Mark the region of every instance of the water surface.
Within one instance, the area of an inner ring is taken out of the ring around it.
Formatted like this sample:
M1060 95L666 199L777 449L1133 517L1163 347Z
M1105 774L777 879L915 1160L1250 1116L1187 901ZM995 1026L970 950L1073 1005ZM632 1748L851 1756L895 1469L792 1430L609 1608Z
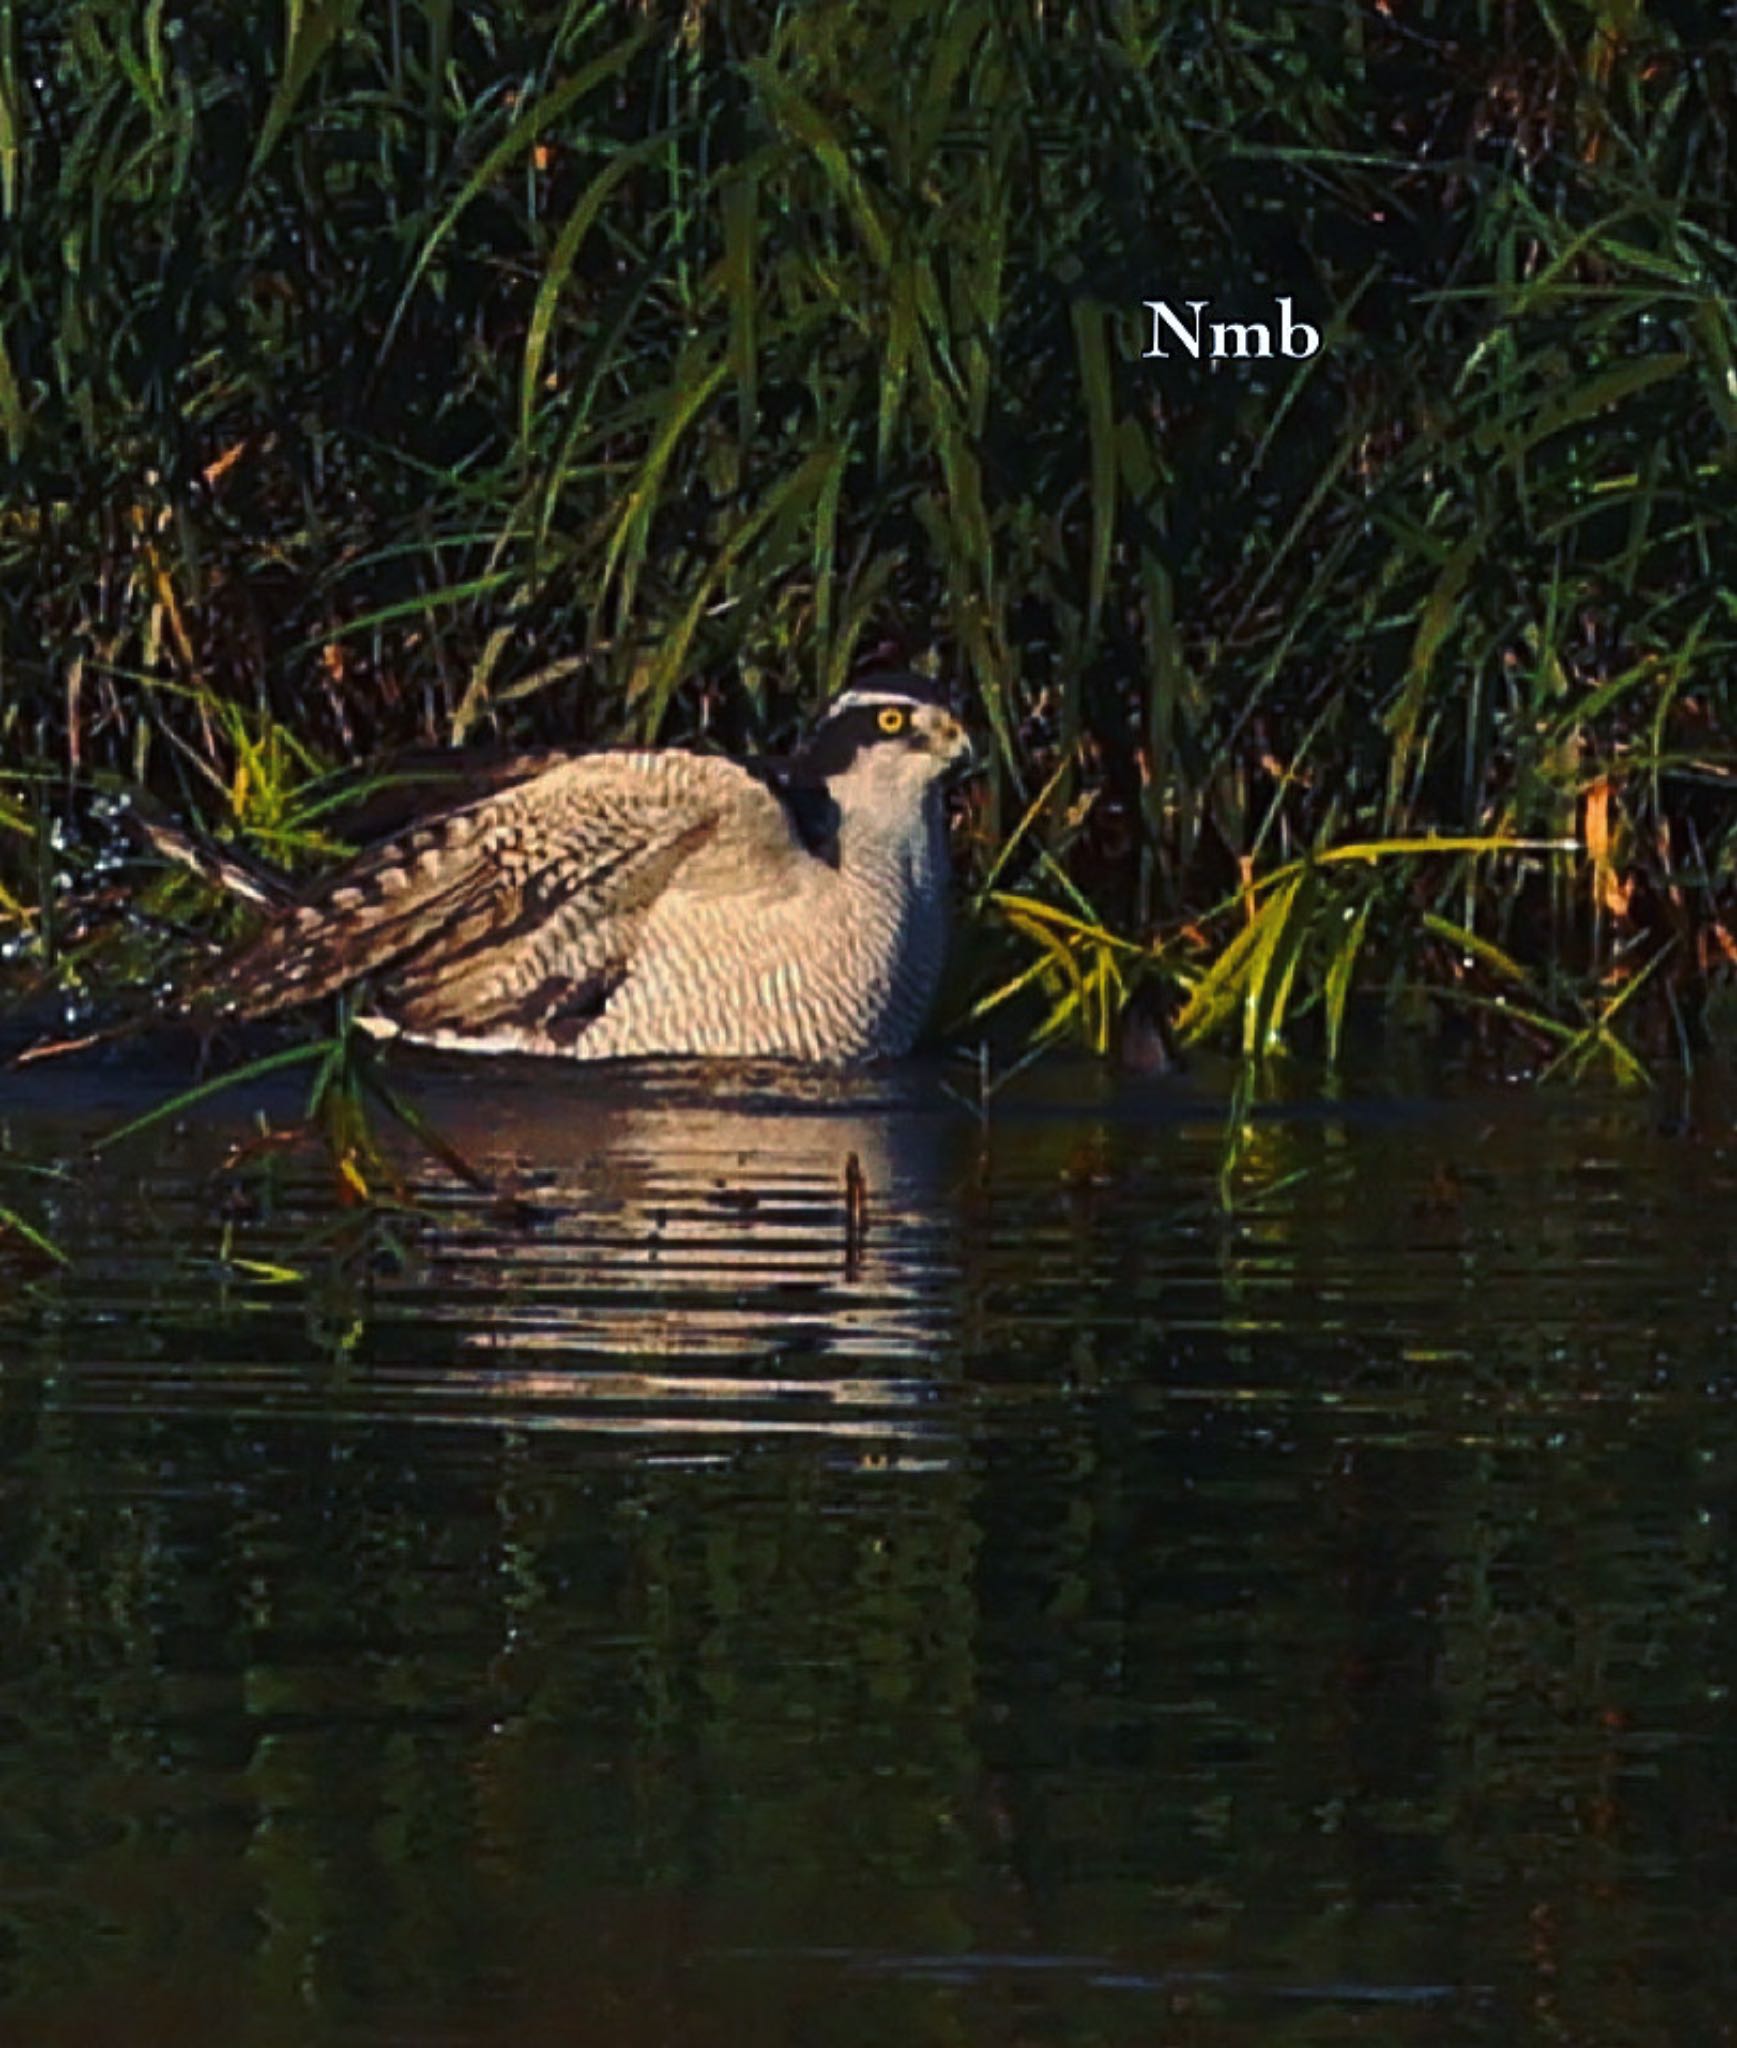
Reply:
M1301 1099L1259 1123L1229 1211L1220 1203L1221 1105L1207 1081L1117 1082L1050 1069L975 1119L923 1068L852 1082L429 1066L399 1072L448 1138L517 1197L494 1205L402 1143L403 1210L343 1207L319 1150L260 1145L256 1115L291 1123L295 1089L260 1083L54 1180L35 1173L149 1103L165 1077L111 1068L0 1083L0 1200L44 1231L65 1262L0 1243L0 2041L36 2044L947 2044L1683 2044L1731 2040L1737 2000L1732 1482L1737 1466L1732 1265L1737 1173L1727 1105L1464 1089L1436 1099ZM868 1227L846 1218L853 1154Z

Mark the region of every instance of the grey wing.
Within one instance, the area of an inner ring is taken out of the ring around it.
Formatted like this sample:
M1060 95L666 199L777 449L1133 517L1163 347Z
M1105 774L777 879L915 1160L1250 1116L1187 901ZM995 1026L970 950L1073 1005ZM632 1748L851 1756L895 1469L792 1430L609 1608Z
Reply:
M314 1000L369 976L379 1010L406 1029L478 1032L500 1022L548 1027L558 1017L578 1033L630 970L635 937L646 913L685 868L718 887L744 854L761 862L803 858L777 797L727 761L680 754L620 754L572 757L503 793L446 814L361 857L312 899L281 915L226 971L218 992L231 1010L255 1017Z

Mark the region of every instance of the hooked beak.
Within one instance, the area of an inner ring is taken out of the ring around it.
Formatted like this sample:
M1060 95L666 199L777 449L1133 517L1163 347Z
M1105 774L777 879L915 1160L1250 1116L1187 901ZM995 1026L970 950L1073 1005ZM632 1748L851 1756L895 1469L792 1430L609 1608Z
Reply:
M927 749L941 761L944 772L951 778L967 772L976 765L976 753L970 735L952 712L937 706L923 706L915 715L913 722L922 736Z

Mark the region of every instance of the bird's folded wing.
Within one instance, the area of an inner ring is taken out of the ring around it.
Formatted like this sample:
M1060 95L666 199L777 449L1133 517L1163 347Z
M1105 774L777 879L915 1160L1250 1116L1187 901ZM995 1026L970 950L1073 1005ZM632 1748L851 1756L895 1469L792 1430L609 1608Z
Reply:
M681 871L695 864L709 889L727 892L735 866L804 857L776 795L726 760L676 753L620 753L571 757L500 793L444 814L360 857L307 900L283 912L227 967L211 995L240 1015L257 1016L322 997L364 976L375 976L388 1012L418 1023L484 1015L558 973L571 983L620 977L639 920Z

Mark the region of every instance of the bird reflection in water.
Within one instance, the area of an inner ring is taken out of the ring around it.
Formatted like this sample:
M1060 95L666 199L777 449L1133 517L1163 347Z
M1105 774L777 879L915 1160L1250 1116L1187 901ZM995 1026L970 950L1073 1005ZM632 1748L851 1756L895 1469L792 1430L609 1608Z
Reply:
M845 1435L920 1432L956 1309L956 1262L943 1194L960 1141L958 1116L920 1069L868 1077L684 1065L579 1077L533 1072L423 1091L431 1116L473 1164L523 1197L533 1221L516 1227L466 1210L441 1219L417 1293L421 1314L460 1330L458 1355L441 1375L445 1393L504 1398L544 1422L631 1428L820 1428Z

